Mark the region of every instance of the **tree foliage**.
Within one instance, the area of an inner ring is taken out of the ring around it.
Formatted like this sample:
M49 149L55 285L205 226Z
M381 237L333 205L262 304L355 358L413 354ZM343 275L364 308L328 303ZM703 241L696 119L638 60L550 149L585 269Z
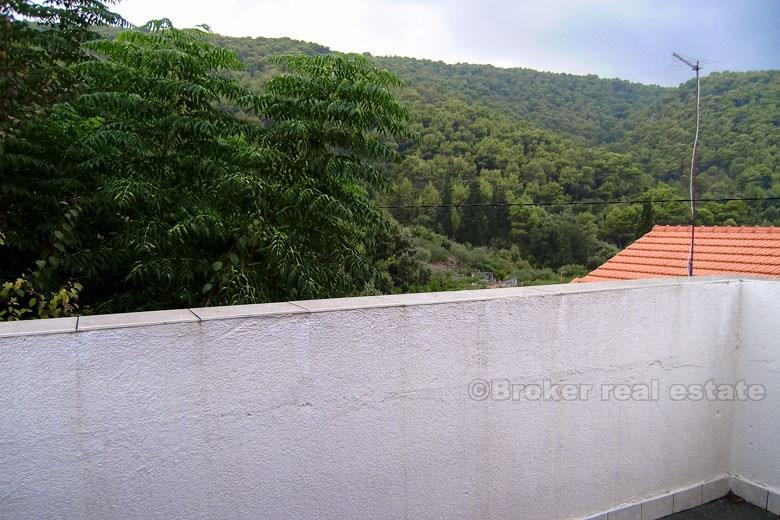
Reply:
M64 286L49 294L44 293L36 289L27 277L20 277L14 281L3 282L0 286L0 321L13 321L34 318L48 318L72 316L80 310L77 302L80 292L83 288L79 283L70 281Z
M285 72L272 80L264 93L253 93L227 74L242 67L235 53L211 44L202 30L176 30L164 19L139 30L121 32L114 40L94 40L83 46L98 59L73 64L72 70L84 79L84 92L69 102L55 105L46 116L30 124L19 139L6 139L3 159L2 219L13 261L1 273L12 277L40 255L40 244L48 244L56 260L55 276L78 279L86 288L82 296L98 311L107 311L269 301L356 293L379 275L366 253L375 234L390 223L369 199L369 192L384 183L383 165L396 158L391 140L405 134L406 112L388 90L400 83L390 73L376 69L361 56L285 57L275 61ZM255 116L252 122L221 109L227 103Z
M567 249L576 248L576 258L590 268L656 225L688 223L690 213L685 203L642 203L626 206L592 205L565 210L551 205L536 208L506 207L504 203L552 204L582 201L659 200L686 198L693 123L692 82L669 88L582 76L463 64L455 65L398 57L369 57L375 63L392 70L407 81L399 96L410 108L419 139L416 143L400 142L401 163L392 168L392 185L380 198L386 205L397 206L392 215L405 225L418 224L475 246L519 247L523 255L540 266L561 266L573 260ZM697 195L701 198L777 196L778 148L777 71L749 73L716 73L704 78L701 164ZM237 51L249 65L236 74L243 84L259 91L275 71L269 55L287 48L311 55L325 55L331 51L315 44L284 39L216 37L219 44ZM700 205L700 223L711 225L780 224L780 203L755 201L736 209L735 204L711 203ZM587 239L575 240L564 230L579 218L589 221Z
M0 105L0 136L12 130L19 122L55 102L70 97L79 86L78 76L70 69L69 64L88 59L80 44L96 36L95 27L103 25L114 26L127 24L121 17L109 10L106 3L90 0L32 2L28 0L8 0L0 3Z

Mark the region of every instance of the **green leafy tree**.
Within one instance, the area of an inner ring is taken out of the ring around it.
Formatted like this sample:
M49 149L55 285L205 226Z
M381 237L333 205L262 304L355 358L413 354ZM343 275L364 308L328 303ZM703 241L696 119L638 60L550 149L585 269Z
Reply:
M33 169L44 165L28 138L18 137L32 122L43 117L54 103L73 98L84 85L71 65L93 59L81 46L82 42L99 37L93 30L99 26L120 26L128 23L108 8L112 1L87 0L34 2L27 0L13 0L0 3L0 180L0 199L4 207L0 210L0 229L7 229L13 245L8 244L4 235L0 232L0 320L69 316L78 310L77 300L82 287L78 282L56 278L53 272L70 229L68 221L79 213L74 209L60 206L53 209L61 222L51 222L46 232L47 238L44 243L37 243L34 237L12 225L28 216L29 210L41 203L45 206L50 201L33 177L28 184L18 185L9 179L10 171L21 164Z
M82 286L75 282L69 282L58 290L50 294L46 294L36 289L27 277L21 277L12 282L4 282L0 287L0 321L14 321L32 318L43 318L66 317L74 315L79 309L77 302Z
M490 222L487 213L490 209L484 205L489 203L479 178L475 178L470 184L468 190L468 197L466 198L462 212L463 218L463 223L459 229L458 238L460 241L470 243L474 245L484 245L488 243L491 235Z
M655 217L652 202L646 201L642 203L640 216L636 228L636 235L641 236L649 232L653 228Z
M375 289L373 293L369 290L364 289L363 294L401 293L409 292L412 288L422 286L429 282L431 274L430 270L418 258L410 228L403 227L398 225L390 225L381 230L373 241L368 253L380 275L369 283L368 287Z
M0 94L0 136L13 130L21 120L31 116L57 101L69 98L79 86L78 77L68 65L90 58L80 45L83 41L96 38L94 27L101 25L126 25L125 21L107 7L113 1L83 0L52 0L44 2L35 2L28 0L10 0L0 3Z
M608 245L598 240L597 235L598 229L593 220L593 215L586 213L576 215L568 211L564 211L559 214L540 213L533 220L528 239L528 252L538 265L556 268L568 264L576 264L590 268L594 268L608 258Z
M361 56L282 57L275 62L286 72L270 81L264 94L253 93L225 74L242 66L234 53L211 44L202 30L176 30L165 20L149 24L144 30L124 31L113 40L91 41L84 46L100 59L77 64L74 69L85 81L85 92L69 102L57 105L46 118L27 129L10 154L3 155L4 183L18 195L0 205L11 248L15 237L28 237L31 248L16 247L12 255L23 263L33 258L36 244L50 243L54 227L61 236L58 275L79 280L88 289L81 294L99 312L333 296L356 293L379 274L366 253L372 238L388 221L369 199L369 191L385 184L383 166L395 158L392 139L405 134L407 113L388 90L400 84L392 74L374 68ZM221 107L229 103L255 115L259 123L236 117ZM66 222L72 208L79 217ZM56 227L67 223L66 233Z
M635 205L629 205L625 206L615 206L607 212L601 231L602 236L621 248L625 247L639 236L640 223L642 220L642 207Z

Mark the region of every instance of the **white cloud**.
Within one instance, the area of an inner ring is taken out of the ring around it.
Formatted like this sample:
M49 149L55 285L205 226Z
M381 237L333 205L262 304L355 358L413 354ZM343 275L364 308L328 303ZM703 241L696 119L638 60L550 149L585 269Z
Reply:
M125 0L116 9L132 23L139 24L151 18L169 17L177 27L187 27L207 22L216 33L234 36L246 36L287 37L320 43L342 51L362 52L366 51L382 55L423 55L443 56L448 54L454 45L445 22L444 7L435 3L385 0L376 2L367 2L359 0L299 0L295 1L269 0L258 2L239 0L224 0L219 3L189 0Z
M367 52L377 55L401 55L455 62L488 63L500 66L514 66L580 74L594 73L604 76L670 84L687 79L685 74L664 69L672 50L720 60L723 68L737 69L778 67L777 54L771 43L776 37L771 22L772 16L780 13L775 0L744 0L740 3L690 0L683 3L671 0L282 0L123 0L116 9L133 23L140 24L152 18L169 17L177 27L187 27L207 22L216 33L234 36L288 37L319 43L340 51ZM739 67L733 66L739 56Z

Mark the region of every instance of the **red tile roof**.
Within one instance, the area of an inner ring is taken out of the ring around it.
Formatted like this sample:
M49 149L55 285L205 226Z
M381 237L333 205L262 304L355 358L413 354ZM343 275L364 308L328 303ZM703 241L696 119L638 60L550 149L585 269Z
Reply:
M780 277L780 227L719 227L697 226L695 232L694 275L737 274L752 276ZM687 276L687 262L690 246L690 226L655 226L652 230L586 276L574 281L584 282L682 276Z

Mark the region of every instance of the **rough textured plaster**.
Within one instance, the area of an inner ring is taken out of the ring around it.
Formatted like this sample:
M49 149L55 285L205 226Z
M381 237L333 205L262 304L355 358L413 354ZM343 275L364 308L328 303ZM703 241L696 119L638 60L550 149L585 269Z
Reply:
M757 281L746 281L741 286L741 319L739 329L740 336L736 378L766 386L767 399L761 401L740 403L736 408L733 429L732 472L758 484L780 491L780 399L780 284Z
M656 377L662 384L731 381L735 373L738 333L743 345L755 340L739 322L739 282L639 285L631 289L556 293L554 288L499 298L473 298L407 306L352 308L345 310L123 328L0 339L0 404L5 415L0 424L0 517L19 518L426 518L509 518L548 519L581 517L723 476L732 464L757 464L763 482L778 485L764 443L777 434L777 394L764 404L763 435L732 450L732 433L748 428L747 416L732 403L604 402L594 397L586 402L473 401L467 398L468 383L475 378L586 383L645 383ZM762 335L753 348L775 368L778 357ZM758 291L746 306L780 302L774 288ZM761 327L772 317L761 313Z

